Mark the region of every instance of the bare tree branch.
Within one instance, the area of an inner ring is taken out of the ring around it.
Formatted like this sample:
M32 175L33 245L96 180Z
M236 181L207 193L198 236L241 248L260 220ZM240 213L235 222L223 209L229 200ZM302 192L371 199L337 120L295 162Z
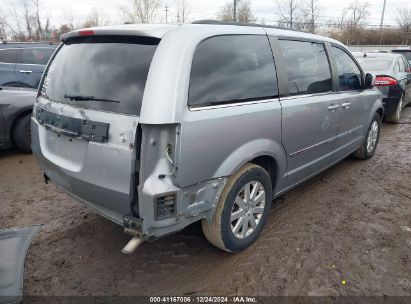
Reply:
M239 22L244 23L250 23L255 21L256 19L252 12L251 8L250 3L249 1L242 1L238 3L236 20ZM223 6L217 14L217 19L223 21L233 21L234 19L234 7L233 3L227 3L227 4Z
M368 1L354 0L347 8L347 12L349 16L348 22L348 26L351 28L356 28L361 25L365 17L369 15L368 8Z
M280 15L280 22L288 28L299 29L302 22L303 17L302 2L299 0L276 0L276 1Z
M396 21L401 31L403 32L404 36L403 44L408 44L409 40L408 41L408 37L411 37L411 7L402 7L397 9L396 17Z
M127 7L122 8L121 10L123 18L126 23L150 23L154 22L158 14L161 2L160 0L131 0L131 8Z
M190 4L188 0L175 0L176 12L176 18L178 23L185 23L187 22L190 15L191 8Z
M13 34L17 40L42 40L49 37L50 29L50 17L44 18L41 15L42 9L41 4L41 0L19 0L12 8L12 14L15 19L15 30L11 27Z
M90 11L86 19L86 21L83 25L83 27L88 27L105 26L110 24L110 20L106 13L102 9L94 7Z
M2 10L0 10L0 40L3 41L7 39L8 25L7 20L5 15L4 15Z
M317 23L319 18L321 14L321 8L319 4L319 0L307 0L302 9L303 13L304 29L305 29L312 33L315 33L317 27Z

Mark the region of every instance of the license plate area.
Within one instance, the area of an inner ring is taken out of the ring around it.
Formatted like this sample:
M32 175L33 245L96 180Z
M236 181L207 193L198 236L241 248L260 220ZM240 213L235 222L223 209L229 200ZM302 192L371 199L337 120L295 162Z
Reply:
M54 113L46 110L40 107L36 107L36 119L40 125L44 126L46 129L55 133L69 137L80 138L87 141L94 142L103 143L108 141L109 124L105 123L82 119L65 116Z

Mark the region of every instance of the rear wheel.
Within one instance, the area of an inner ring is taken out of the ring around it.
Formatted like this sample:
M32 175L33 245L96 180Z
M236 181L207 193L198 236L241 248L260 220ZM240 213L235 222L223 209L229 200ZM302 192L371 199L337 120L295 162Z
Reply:
M386 116L385 119L387 122L398 123L400 120L402 111L403 103L404 96L402 96L399 101L396 109L395 113L389 116Z
M13 142L17 147L19 149L27 153L31 153L31 134L30 119L31 115L27 114L18 119L15 123L15 124L13 128L12 135Z
M215 246L227 252L237 252L245 249L256 241L262 230L269 213L271 207L272 193L272 186L269 174L261 167L254 164L247 164L229 179L220 197L211 224L203 219L202 226L203 232L208 240Z
M366 159L370 159L374 154L378 145L380 133L381 125L381 120L380 115L376 113L373 118L370 125L366 136L361 146L354 154L355 157L365 160Z

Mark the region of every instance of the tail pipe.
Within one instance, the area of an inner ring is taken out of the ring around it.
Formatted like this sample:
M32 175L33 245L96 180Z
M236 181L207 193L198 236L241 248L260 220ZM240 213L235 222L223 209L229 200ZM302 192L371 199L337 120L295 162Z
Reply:
M122 251L122 253L129 255L135 252L138 247L142 244L144 240L141 238L137 237L133 237L125 246L121 251Z

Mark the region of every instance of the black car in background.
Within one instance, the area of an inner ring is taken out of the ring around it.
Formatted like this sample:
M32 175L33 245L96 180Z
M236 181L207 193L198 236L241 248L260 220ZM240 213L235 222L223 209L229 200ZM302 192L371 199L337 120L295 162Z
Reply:
M392 53L380 53L372 52L368 53L358 52L353 52L353 54L366 72L376 75L375 85L383 94L384 115L385 121L398 123L400 119L402 110L406 105L411 103L411 71L410 64L403 55Z
M0 149L9 148L14 145L21 150L28 153L31 152L30 124L30 120L33 107L37 94L37 90L25 88L0 87Z
M0 86L22 87L31 88L38 88L43 72L48 61L58 46L48 43L0 43Z

